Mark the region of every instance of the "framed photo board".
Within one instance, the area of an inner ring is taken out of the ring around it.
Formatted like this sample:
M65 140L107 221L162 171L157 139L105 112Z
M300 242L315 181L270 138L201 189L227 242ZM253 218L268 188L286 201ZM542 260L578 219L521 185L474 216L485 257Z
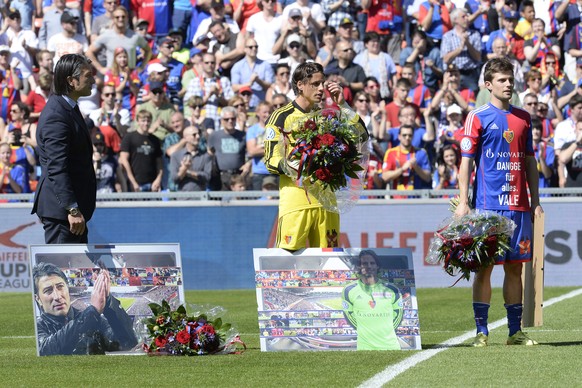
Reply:
M152 315L148 303L160 303L165 299L174 308L184 303L183 279L179 244L114 244L110 245L30 245L32 292L38 355L125 354L129 353L142 354L140 346L147 331L141 320Z
M254 249L254 258L261 351L354 350L408 350L421 349L418 309L411 249L397 248L366 249L350 248L309 248L293 253L280 249Z

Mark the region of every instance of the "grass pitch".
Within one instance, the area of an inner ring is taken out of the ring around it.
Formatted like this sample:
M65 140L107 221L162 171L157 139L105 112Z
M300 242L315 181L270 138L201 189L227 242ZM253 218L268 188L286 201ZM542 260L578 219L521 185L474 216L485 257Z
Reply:
M59 387L111 386L125 387L148 386L293 387L336 387L357 386L386 368L419 352L306 352L260 353L255 292L249 290L237 291L190 291L186 293L187 302L202 305L219 305L226 308L225 320L235 324L248 348L242 355L194 357L96 356L66 356L36 357L32 310L32 299L29 294L3 293L0 303L0 356L3 374L2 385L6 387L54 386ZM530 387L581 386L579 362L582 357L582 332L580 326L582 295L553 305L544 309L544 327L527 330L531 336L542 344L535 347L509 347L504 345L508 329L502 327L491 332L489 348L475 349L466 343L446 349L435 356L409 369L389 382L388 386L464 387L469 386L526 386ZM446 340L474 329L472 314L470 289L455 288L451 289L417 289L423 350L434 347ZM500 289L495 289L490 314L490 323L502 318L505 314ZM570 292L573 288L546 288L545 300Z

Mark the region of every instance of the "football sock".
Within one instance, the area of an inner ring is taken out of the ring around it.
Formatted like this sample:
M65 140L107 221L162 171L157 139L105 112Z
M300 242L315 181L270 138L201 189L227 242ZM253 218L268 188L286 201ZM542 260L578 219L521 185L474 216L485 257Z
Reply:
M477 302L473 302L473 307L477 333L481 332L487 335L489 334L487 326L488 322L488 313L490 305L486 303Z
M507 311L507 316L509 332L509 336L514 335L517 331L521 330L521 323L523 308L523 304L513 304L507 305L506 303L505 307Z

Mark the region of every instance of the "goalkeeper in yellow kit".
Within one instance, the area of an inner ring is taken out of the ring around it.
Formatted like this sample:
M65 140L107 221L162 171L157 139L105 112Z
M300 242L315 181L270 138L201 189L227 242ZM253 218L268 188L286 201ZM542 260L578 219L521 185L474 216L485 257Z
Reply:
M317 199L312 195L308 195L305 190L297 185L294 179L287 175L289 170L283 148L280 143L282 128L290 128L292 123L319 109L327 88L333 100L340 108L342 114L354 125L361 125L365 128L360 118L344 100L342 87L336 82L325 82L323 67L317 63L311 62L298 65L292 77L292 87L297 96L295 100L273 112L266 123L265 142L265 164L270 173L280 175L280 193L277 238L277 247L293 251L306 247L308 240L310 247L339 247L340 227L339 214L324 209Z

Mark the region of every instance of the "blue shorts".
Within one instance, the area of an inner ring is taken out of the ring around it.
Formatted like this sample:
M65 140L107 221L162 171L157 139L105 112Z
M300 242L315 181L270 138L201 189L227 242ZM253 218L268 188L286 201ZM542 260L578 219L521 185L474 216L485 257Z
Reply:
M498 257L495 264L503 264L507 262L527 262L531 261L532 255L532 238L533 234L532 225L531 214L530 212L499 210L495 210L495 212L508 218L514 221L516 225L516 228L510 243L510 250L503 256Z

